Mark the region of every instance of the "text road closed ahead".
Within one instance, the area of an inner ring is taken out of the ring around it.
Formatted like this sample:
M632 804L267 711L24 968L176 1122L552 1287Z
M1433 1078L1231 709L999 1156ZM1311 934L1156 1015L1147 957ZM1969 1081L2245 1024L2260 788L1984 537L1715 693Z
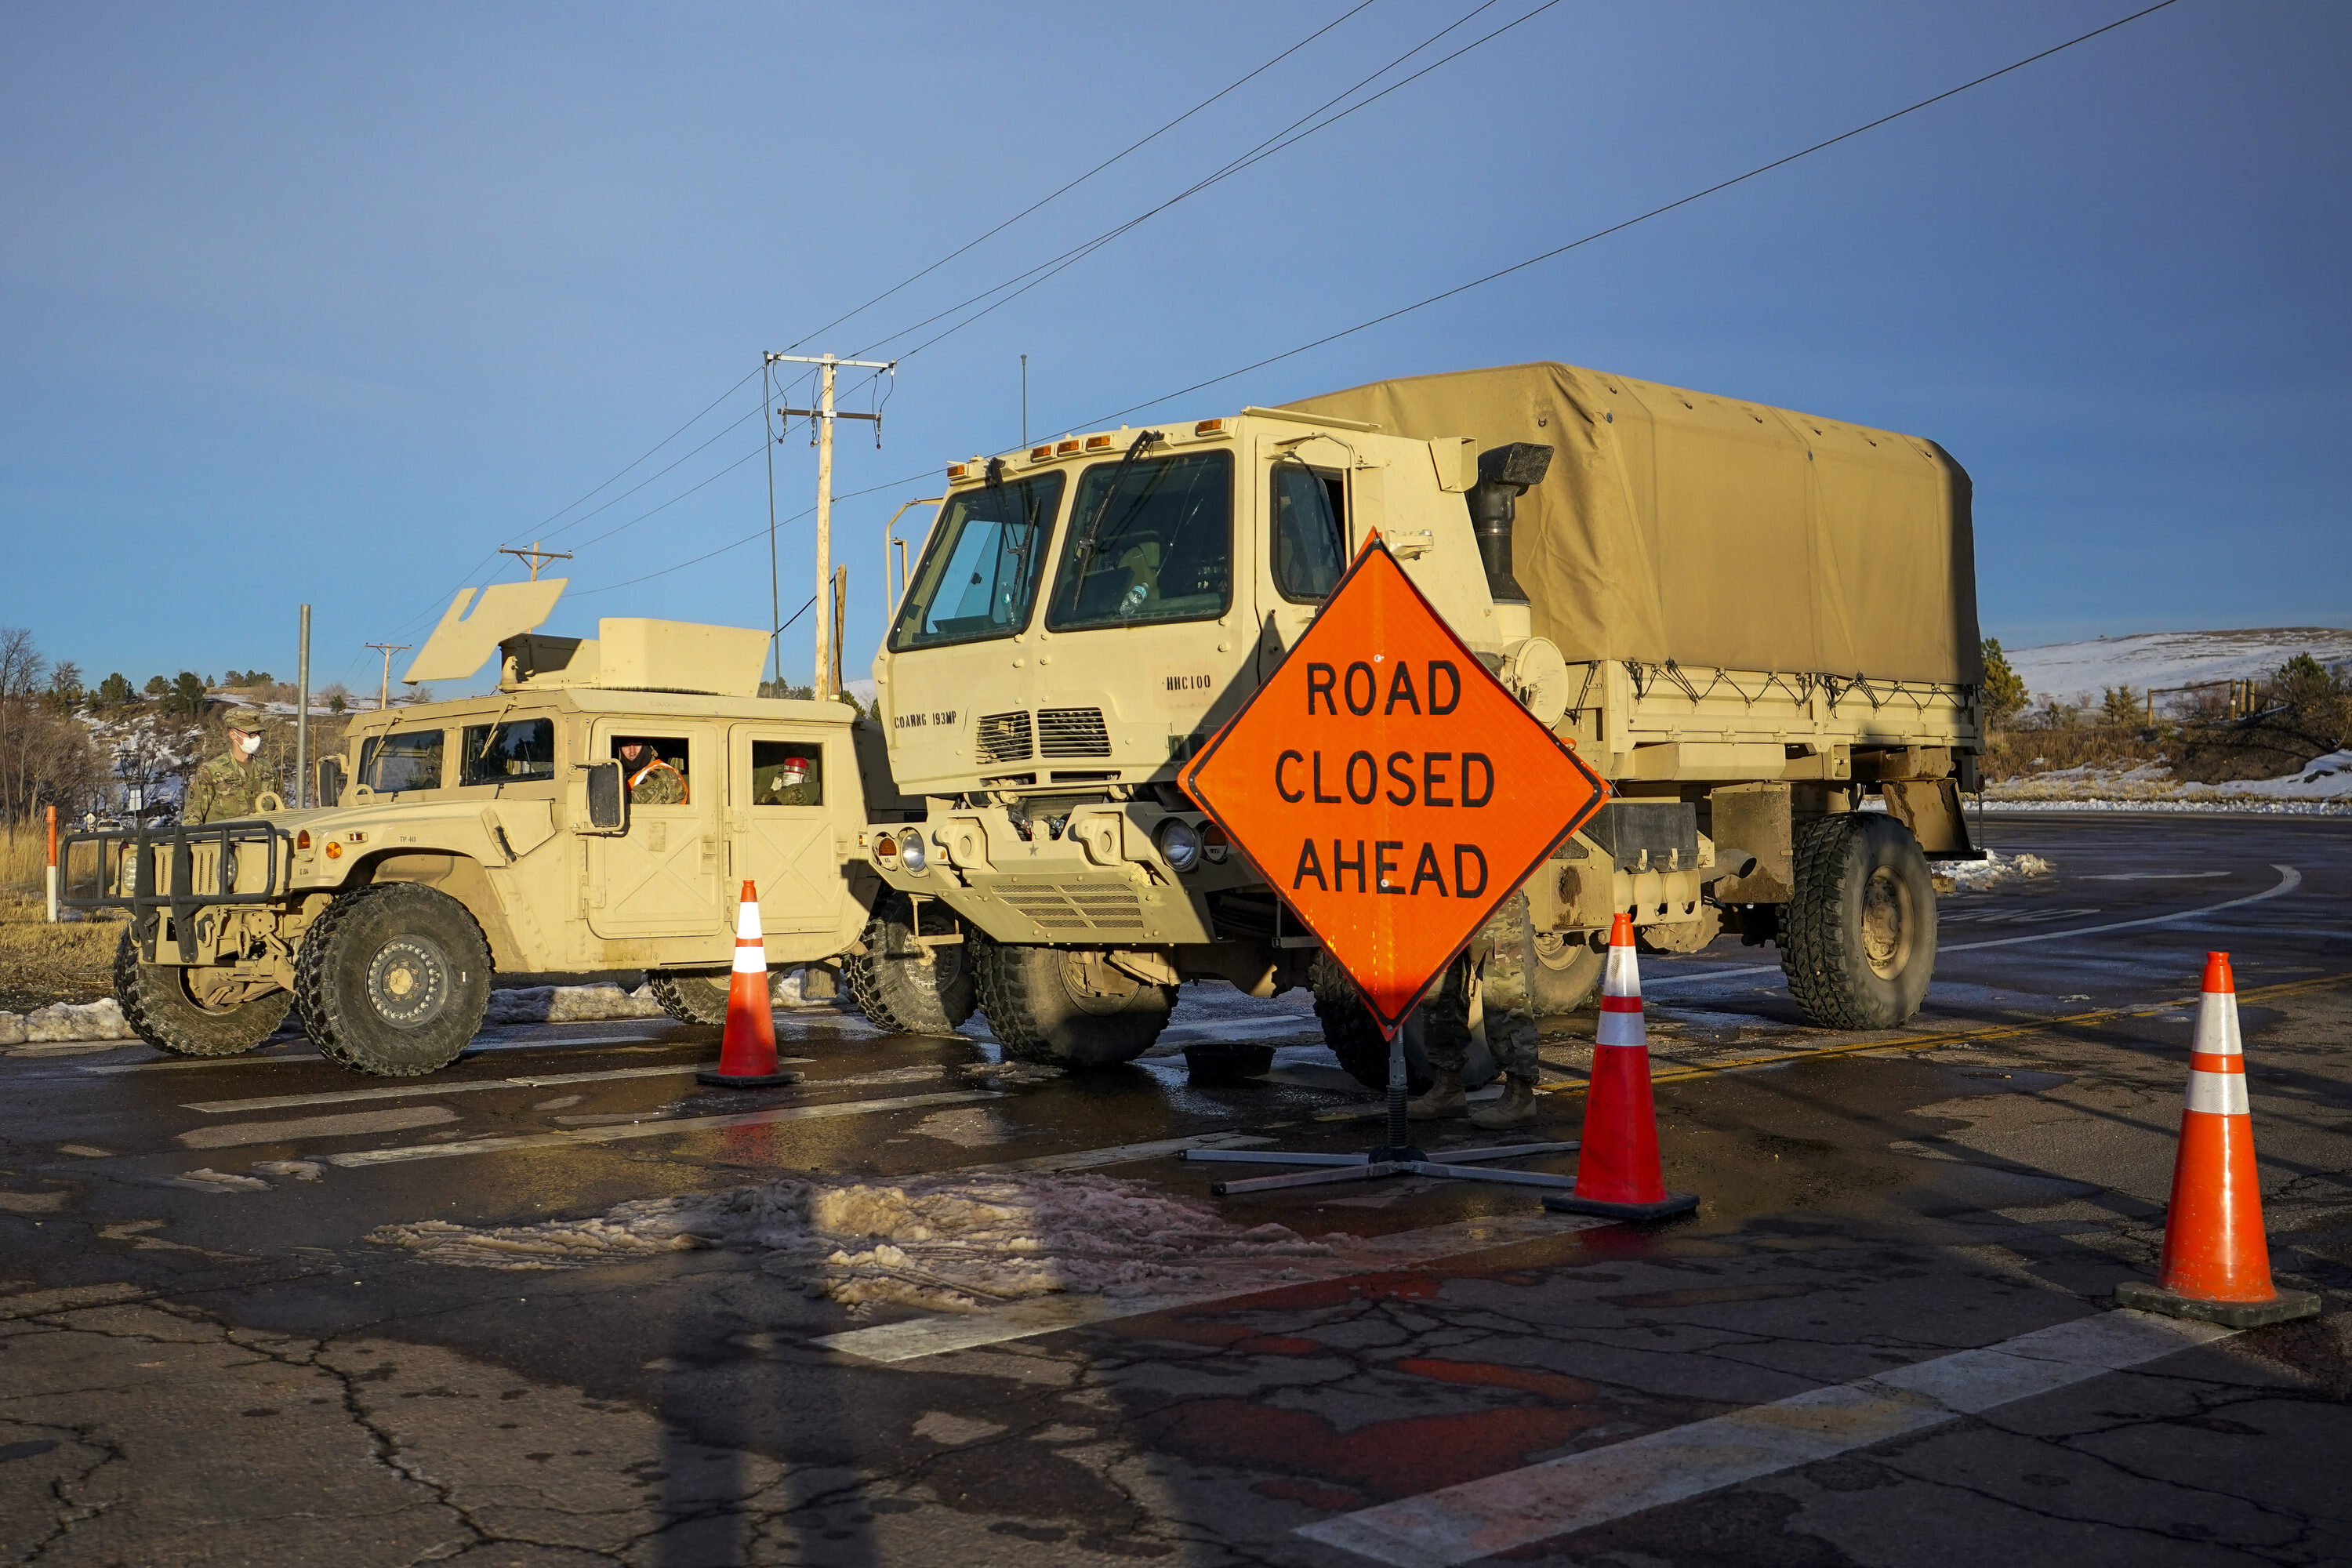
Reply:
M1184 788L1222 826L1358 984L1384 1029L1394 1029L1422 993L1563 835L1581 826L1607 797L1605 784L1514 699L1447 626L1376 537L1366 545L1312 625L1276 670L1185 771Z

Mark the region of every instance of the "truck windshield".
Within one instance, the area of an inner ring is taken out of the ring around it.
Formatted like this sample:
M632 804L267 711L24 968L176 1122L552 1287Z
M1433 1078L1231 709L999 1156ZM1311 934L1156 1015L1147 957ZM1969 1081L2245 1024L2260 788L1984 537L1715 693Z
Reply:
M1211 617L1223 614L1231 605L1233 462L1230 451L1217 450L1154 460L1097 465L1084 474L1072 511L1073 542L1065 552L1048 607L1046 626L1058 630Z
M381 795L441 787L444 731L436 730L398 732L367 740L362 743L359 781Z
M1066 479L1061 471L1053 471L963 492L952 499L922 561L889 640L893 651L1011 634L1028 624Z

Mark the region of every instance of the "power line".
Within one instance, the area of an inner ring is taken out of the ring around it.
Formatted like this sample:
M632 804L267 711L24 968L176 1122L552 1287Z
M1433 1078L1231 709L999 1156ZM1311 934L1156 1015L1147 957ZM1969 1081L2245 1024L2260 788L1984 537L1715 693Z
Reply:
M850 310L788 344L787 353L858 315L1027 217L1194 116L1370 6L1375 0L1362 0L1346 12L1164 124L994 226Z
M541 528L592 497L649 458L696 424L760 374L754 371L732 385L688 421L628 464L574 500L559 509L535 526Z
M671 574L768 537L764 522L761 527L737 540L698 556L636 577L570 595L573 598L613 591ZM936 467L927 468L862 489L838 494L834 499L838 502L908 484L931 477L937 472ZM778 527L784 526L813 515L815 508L812 507L780 521Z
M1155 216L1480 47L1559 4L1560 0L1546 0L1511 21L1374 94L1313 124L1309 122L1496 5L1498 0L1484 0L1470 11L1294 121L1178 193L1131 218L1062 253L856 351L863 355L1008 289L1013 289L963 321L896 357L904 360L950 336Z
M1125 416L1210 387L1394 320L1555 258L1780 168L2033 64L2168 7L2177 0L2158 0L2143 9L1864 124L1553 248L1428 297L1227 373L1118 410L1091 417L1069 427L1098 426Z

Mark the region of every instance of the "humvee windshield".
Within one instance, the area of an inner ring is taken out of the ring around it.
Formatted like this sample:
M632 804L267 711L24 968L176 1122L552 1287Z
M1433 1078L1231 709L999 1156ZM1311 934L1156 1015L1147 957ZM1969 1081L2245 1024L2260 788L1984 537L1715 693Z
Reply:
M1064 630L1217 616L1231 607L1233 455L1218 450L1153 460L1097 465L1085 472L1072 512L1071 542L1064 554L1045 620L1050 630Z
M436 729L398 732L365 740L362 749L359 781L380 795L441 787L445 731Z
M1009 635L1027 626L1066 479L1061 471L1051 471L1015 481L961 492L950 502L893 630L889 647L896 651L957 641Z

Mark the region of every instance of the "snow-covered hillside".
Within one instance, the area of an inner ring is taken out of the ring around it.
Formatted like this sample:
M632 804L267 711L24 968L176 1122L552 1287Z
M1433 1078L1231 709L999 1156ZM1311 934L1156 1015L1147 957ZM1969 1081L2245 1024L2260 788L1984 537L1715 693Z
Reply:
M2195 682L2267 677L2294 654L2306 651L2325 665L2352 660L2352 630L2338 628L2271 628L2242 630L2139 634L2008 651L2008 662L2037 699L2096 702L2107 688L2128 685L2136 691L2177 687Z

